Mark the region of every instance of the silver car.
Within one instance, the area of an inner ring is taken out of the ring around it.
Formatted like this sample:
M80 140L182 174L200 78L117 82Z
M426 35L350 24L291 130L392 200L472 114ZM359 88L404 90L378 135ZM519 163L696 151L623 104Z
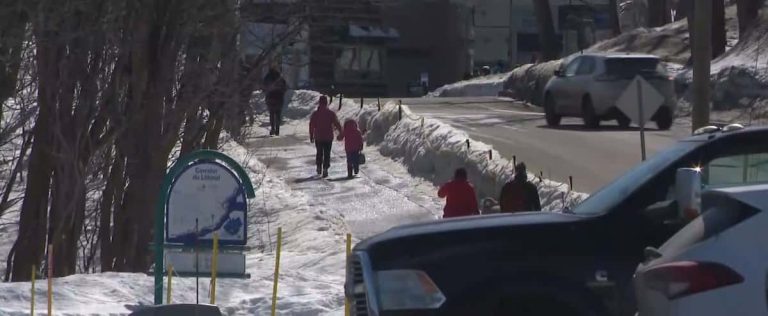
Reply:
M546 85L544 93L546 121L549 126L559 126L562 117L581 117L588 128L598 128L602 120L617 120L619 126L626 128L632 122L616 106L616 102L631 81L638 75L642 76L664 96L665 102L651 118L660 130L668 130L672 125L677 101L674 90L673 79L668 73L657 56L641 54L590 54L579 55L565 62Z

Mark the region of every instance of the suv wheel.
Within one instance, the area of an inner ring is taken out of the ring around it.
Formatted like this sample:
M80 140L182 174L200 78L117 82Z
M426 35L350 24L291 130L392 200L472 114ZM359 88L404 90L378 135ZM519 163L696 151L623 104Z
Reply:
M663 106L657 111L655 120L657 125L658 129L663 130L669 130L673 124L674 118L673 114L669 107Z
M554 127L559 125L561 121L561 116L556 114L554 101L551 95L547 94L545 98L545 104L544 108L545 114L545 119L548 126Z
M619 113L617 119L616 117L617 122L620 127L625 129L629 127L631 123L631 120L627 116L622 113Z
M596 113L591 100L589 97L584 97L582 104L582 116L584 124L587 128L594 129L599 128L600 124L600 120Z

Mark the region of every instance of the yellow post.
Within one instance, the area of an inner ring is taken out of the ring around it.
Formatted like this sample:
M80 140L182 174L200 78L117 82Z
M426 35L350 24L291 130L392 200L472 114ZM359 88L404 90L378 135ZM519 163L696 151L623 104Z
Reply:
M278 285L278 281L280 261L281 248L282 236L282 228L280 227L278 228L277 243L277 248L276 255L275 268L273 286L272 306L271 313L272 316L276 316L277 293Z
M172 264L168 262L167 271L168 275L168 279L167 284L168 282L167 289L167 304L172 304L172 287L173 273L174 273Z
M35 312L35 281L36 275L35 270L36 272L36 266L34 265L32 266L31 279L31 307L30 312L31 310L30 316L34 316Z
M48 312L48 316L53 316L53 294L52 296L53 290L53 245L48 245L48 258L47 262L48 266L48 307L47 305Z
M218 239L219 237L218 232L215 232L213 242L213 252L211 270L211 285L210 304L215 306L216 288L217 269L218 243Z
M349 258L351 254L351 247L352 243L351 238L351 234L348 233L346 236L346 258L347 270L348 268ZM345 316L350 316L351 314L351 305L348 298L347 299L345 294Z

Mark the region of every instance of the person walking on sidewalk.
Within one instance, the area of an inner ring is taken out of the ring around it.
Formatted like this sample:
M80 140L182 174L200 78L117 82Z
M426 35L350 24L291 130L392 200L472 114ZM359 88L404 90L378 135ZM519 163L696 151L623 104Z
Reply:
M364 145L362 133L358 127L357 122L353 119L347 119L344 124L343 132L339 134L338 139L340 141L345 140L345 148L347 160L347 164L348 178L352 178L359 173L360 159L360 155Z
M269 113L270 125L270 135L279 136L282 117L282 110L284 103L285 94L287 90L287 83L278 70L274 67L271 67L264 79L264 85L265 99Z
M462 168L457 168L455 172L453 180L443 185L439 188L438 195L441 198L446 198L446 204L444 208L444 213L443 218L448 218L475 215L479 214L478 204L476 194L472 185L468 182L466 169Z
M316 156L317 172L318 175L322 174L324 178L328 176L328 170L330 166L331 152L334 136L334 129L341 131L341 125L335 113L328 108L328 100L326 96L321 96L318 105L317 110L312 113L309 125L309 130L310 142L314 142L317 150Z
M527 169L525 164L521 162L515 166L515 170L514 179L503 186L499 201L501 212L506 213L522 212L537 211L541 210L540 200L536 186L528 180Z

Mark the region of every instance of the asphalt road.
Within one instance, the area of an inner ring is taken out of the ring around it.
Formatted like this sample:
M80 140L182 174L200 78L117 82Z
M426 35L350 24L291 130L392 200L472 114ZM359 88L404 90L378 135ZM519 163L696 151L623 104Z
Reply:
M640 132L638 128L620 129L614 121L602 122L602 128L593 131L583 128L581 118L564 118L560 127L554 128L547 127L542 113L539 107L529 107L521 103L494 97L476 97L472 98L433 98L401 99L415 113L440 120L468 133L471 138L491 145L510 161L514 155L518 161L525 162L530 172L538 173L542 170L546 178L567 183L569 176L573 176L575 190L587 193L594 192L631 168L641 162ZM677 121L670 131L657 131L654 123L645 131L646 149L648 157L673 144L677 140L690 135L690 122Z

